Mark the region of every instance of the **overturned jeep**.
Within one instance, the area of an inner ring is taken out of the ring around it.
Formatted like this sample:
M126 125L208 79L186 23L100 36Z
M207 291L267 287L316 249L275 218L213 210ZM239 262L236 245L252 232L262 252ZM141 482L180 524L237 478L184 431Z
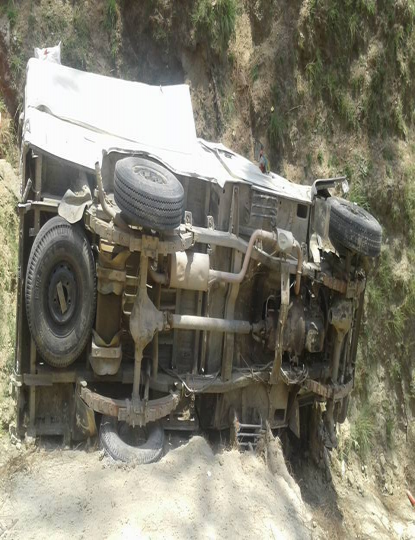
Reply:
M164 430L228 430L239 446L254 446L267 424L272 430L289 427L298 437L308 435L310 411L316 402L325 403L326 443L336 445L335 425L345 419L349 395L353 387L355 361L368 261L380 253L381 231L378 221L358 206L329 194L338 179L316 180L312 186L296 185L273 173L263 174L258 166L221 145L197 139L188 86L155 87L86 73L32 58L28 63L22 131L19 271L16 357L13 377L17 400L17 426L20 436L61 435L68 441L95 436L100 421L102 444L112 456L122 460L152 461L161 455Z

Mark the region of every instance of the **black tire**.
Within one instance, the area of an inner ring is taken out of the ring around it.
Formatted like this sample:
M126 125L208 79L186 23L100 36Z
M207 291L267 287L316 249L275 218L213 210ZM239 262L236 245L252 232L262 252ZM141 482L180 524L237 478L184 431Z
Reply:
M146 159L134 157L129 157L118 161L115 168L114 185L114 198L125 219L129 224L136 225L161 231L172 230L180 225L184 210L184 190L177 178L169 171L160 165Z
M346 200L334 197L330 197L328 200L331 210L329 230L329 236L332 243L340 252L342 247L355 253L370 257L375 257L379 256L381 250L382 234L381 226L375 218L365 210L356 204Z
M100 434L100 442L102 447L108 455L115 460L127 463L146 464L154 462L160 459L163 453L164 437L164 430L158 423L150 424L144 428L147 435L145 443L138 446L134 446L124 441L120 435L120 429L123 424L118 422L115 417L103 416L101 421Z
M65 368L77 359L85 347L90 336L95 313L96 299L96 282L94 258L88 241L80 225L72 225L62 218L57 216L49 220L40 230L31 249L27 270L25 296L27 317L30 331L38 351L44 360L53 367ZM65 300L63 304L62 294Z

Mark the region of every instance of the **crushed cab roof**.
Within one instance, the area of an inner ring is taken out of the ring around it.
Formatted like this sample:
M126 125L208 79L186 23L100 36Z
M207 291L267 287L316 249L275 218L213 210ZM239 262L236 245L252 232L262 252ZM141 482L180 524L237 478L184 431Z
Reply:
M102 163L103 155L112 151L147 154L156 158L177 174L214 181L222 186L227 182L247 182L267 191L271 191L286 197L306 202L311 202L311 187L294 184L274 173L263 174L256 165L220 144L209 143L197 138L189 89L188 85L154 86L85 72L57 64L32 58L28 61L25 94L24 120L22 134L24 143L77 165L93 170L97 161Z

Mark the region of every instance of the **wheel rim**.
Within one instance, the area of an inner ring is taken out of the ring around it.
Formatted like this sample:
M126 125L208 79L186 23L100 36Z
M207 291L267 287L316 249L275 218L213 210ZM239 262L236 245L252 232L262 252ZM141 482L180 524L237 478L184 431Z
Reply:
M134 427L129 426L128 424L123 422L124 423L118 423L118 434L123 442L129 445L134 447L138 447L146 443L148 439L148 435L145 428L136 426Z
M368 215L366 211L356 204L352 203L348 204L342 201L341 200L340 204L346 211L356 216L360 216L362 218L366 221L370 222L370 215Z
M145 180L156 184L165 185L167 184L167 178L160 172L150 168L137 165L133 167L133 172L140 177Z
M76 309L78 289L74 271L71 265L66 262L61 262L55 265L50 274L48 288L48 310L53 321L60 326L64 326L72 319Z

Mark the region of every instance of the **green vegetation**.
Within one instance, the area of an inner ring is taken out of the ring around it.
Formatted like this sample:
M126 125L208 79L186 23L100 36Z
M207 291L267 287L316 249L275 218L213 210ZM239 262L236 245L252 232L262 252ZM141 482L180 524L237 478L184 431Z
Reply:
M229 122L230 120L235 114L236 109L235 104L235 94L236 93L232 92L232 88L229 88L225 89L225 95L223 99L223 107L224 117L226 122Z
M384 1L378 10L375 0L311 0L301 22L298 43L301 63L313 94L333 110L348 129L367 129L374 134L395 133L404 139L407 135L408 124L412 124L415 99L413 84L415 69L415 57L414 4L412 0L397 2Z
M259 68L258 64L256 64L252 66L251 71L251 78L252 82L255 82L259 77Z
M373 411L369 405L365 404L359 411L352 427L351 434L352 440L355 444L357 451L362 459L365 459L368 455L374 444L375 427Z
M0 212L0 242L2 246L2 263L0 266L0 304L2 308L0 311L0 370L9 375L11 372L13 362L15 335L15 307L18 243L18 220L15 208L16 201L1 175L0 176L0 193L1 197ZM8 380L7 376L4 380Z
M237 0L217 0L213 2L210 0L197 0L194 4L192 15L192 20L198 32L205 37L207 42L213 51L217 54L223 53L227 50L230 40L234 34L237 12Z
M9 20L11 27L14 27L16 23L18 14L17 8L15 4L14 0L9 0L7 7L7 16Z
M117 4L117 0L106 0L105 17L105 25L108 30L114 30L117 22L118 17Z
M285 127L285 123L283 115L277 110L272 110L270 117L270 122L269 126L268 137L270 142L273 147L282 147L284 135Z
M7 116L2 116L2 126L0 130L0 159L5 159L11 163L12 165L17 166L18 162L18 155L16 143L16 135L13 123ZM6 108L4 102L0 95L0 113L6 113ZM0 266L0 273L1 271L1 264Z
M119 7L116 0L106 0L105 13L104 25L108 32L110 37L110 47L111 55L114 61L116 61L120 46L120 39L118 30L119 18L120 18Z
M90 32L85 4L79 4L74 6L71 29L72 29L70 35L66 38L64 46L66 62L73 67L86 70L90 52Z

